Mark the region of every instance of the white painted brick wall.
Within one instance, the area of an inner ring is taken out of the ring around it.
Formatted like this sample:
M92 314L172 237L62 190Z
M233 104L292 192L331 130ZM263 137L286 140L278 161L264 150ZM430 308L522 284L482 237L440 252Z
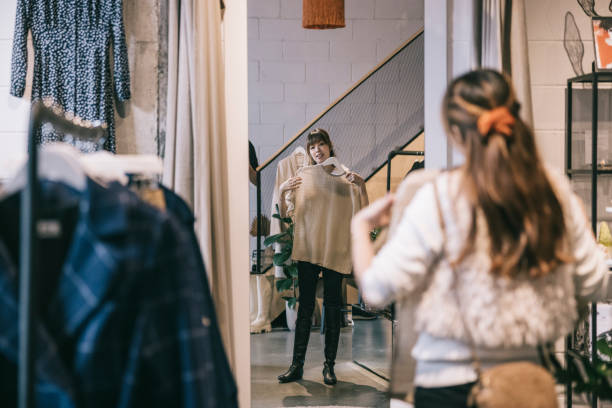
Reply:
M283 102L281 103L265 103L261 104L261 122L268 124L282 124L290 122L293 123L299 123L305 121L306 104L302 103L291 103Z
M349 41L332 41L330 51L330 60L339 62L348 61L352 62L371 61L374 67L376 60L376 52L377 40L351 40Z
M349 19L361 19L370 20L374 18L375 2L374 0L352 0L345 10L345 17Z
M259 19L253 18L249 18L248 21L248 26L247 30L248 34L248 38L249 40L254 39L259 39Z
M289 19L302 19L302 0L281 0L281 17Z
M248 64L248 78L249 84L253 84L259 82L260 77L259 76L259 62L257 61L249 61Z
M261 61L260 66L261 78L262 82L272 81L295 82L304 82L305 78L305 64L298 62L288 62L266 61Z
M306 40L306 31L301 26L301 20L297 19L282 20L280 19L260 19L260 38L264 40Z
M579 29L584 45L583 70L588 73L593 59L593 46L591 41L590 20L584 13L578 3L572 0L543 0L541 1L526 1L527 27L529 47L530 68L535 136L544 160L550 164L560 169L564 168L565 95L566 79L575 76L563 46L564 24L564 16L567 11L572 12ZM596 2L599 7L601 2ZM600 12L605 13L605 8Z
M402 20L390 21L385 24L380 24L380 22L375 20L357 20L353 22L353 39L357 41L369 41L373 39L377 40L382 39L386 39L398 41L400 40L400 33L399 28L402 24Z
M347 82L351 81L351 63L335 62L316 62L314 63L307 63L306 68L306 79L307 83L325 82Z
M253 103L270 102L279 102L283 100L283 84L279 82L278 83L266 82L249 82L249 101Z
M416 32L423 24L423 0L345 0L346 28L330 30L306 30L301 27L302 0L249 0L248 20L249 56L249 103L250 139L257 148L259 161L263 162L335 100ZM390 123L396 119L400 109L394 101L387 106L368 113L365 118L372 121L372 127L380 123ZM376 89L373 83L369 89L360 90L361 102L373 103L376 97Z
M281 60L283 55L283 43L278 40L252 40L248 42L248 57L253 60Z
M308 61L329 61L329 51L330 47L328 42L314 41L294 42L286 41L283 42L284 54L284 59L290 61L304 61L304 57L308 55Z
M329 103L329 84L311 83L303 83L299 84L285 84L285 102L301 102L305 103L309 102L324 103Z
M275 18L279 17L280 13L280 6L281 0L249 0L248 11L248 17L263 18ZM283 2L286 0L282 0Z
M422 18L424 11L423 2L419 2L403 0L386 0L382 1L376 1L375 10L375 18L380 19L397 19L399 16L402 19L417 19Z

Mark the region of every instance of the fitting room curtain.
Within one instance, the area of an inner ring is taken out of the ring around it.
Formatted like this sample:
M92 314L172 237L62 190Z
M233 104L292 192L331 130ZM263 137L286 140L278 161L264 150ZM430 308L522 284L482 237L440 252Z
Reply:
M529 64L527 31L525 9L525 0L474 0L474 48L475 66L480 67L497 69L507 74L512 78L516 91L518 100L522 103L521 115L528 124L533 124Z
M222 48L220 3L216 1L184 0L169 0L168 45L168 87L167 128L165 148L163 183L181 196L192 206L196 219L195 227L202 251L217 313L219 326L231 367L235 368L235 353L233 349L232 300L228 230L229 226L227 154L225 122L224 71Z

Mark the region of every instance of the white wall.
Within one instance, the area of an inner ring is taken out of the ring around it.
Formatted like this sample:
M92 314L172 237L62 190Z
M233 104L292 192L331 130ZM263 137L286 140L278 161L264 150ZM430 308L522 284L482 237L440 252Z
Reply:
M586 73L590 72L593 59L593 50L590 20L575 0L540 0L536 1L526 1L526 6L530 64L535 134L542 155L547 162L562 170L564 166L565 128L565 97L566 79L575 76L563 45L565 13L570 10L574 16L584 43L584 51L583 68ZM596 2L598 11L603 15L608 15L608 3L600 0Z
M248 0L249 74L249 137L257 149L260 164L268 158L338 97L423 26L423 0L345 0L346 28L330 30L304 30L301 25L302 0Z
M584 72L589 72L593 55L593 50L590 31L590 21L575 0L540 0L526 2L526 8L535 137L543 157L546 162L560 169L564 168L565 126L565 97L566 79L575 76L563 46L565 13L569 10L573 13L584 43L585 52L583 66ZM426 62L425 72L426 124L426 153L428 166L445 167L453 162L452 148L448 148L439 119L440 103L448 79L470 69L472 56L471 37L471 0L432 0L426 2L425 12L426 20ZM606 14L607 3L600 1L596 2L602 14ZM449 14L449 24L440 24L440 19L444 17L443 9Z

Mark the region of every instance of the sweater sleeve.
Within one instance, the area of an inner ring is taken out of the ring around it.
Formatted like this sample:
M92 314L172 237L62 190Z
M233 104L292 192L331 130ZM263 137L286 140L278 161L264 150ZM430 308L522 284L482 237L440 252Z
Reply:
M15 24L11 70L11 81L10 94L17 97L22 97L25 91L28 59L27 44L28 33L31 25L30 4L30 0L18 0Z
M433 184L428 184L419 190L411 202L404 211L403 215L394 235L390 238L374 258L370 266L364 274L361 284L362 295L367 304L372 306L381 307L392 302L400 297L409 295L415 291L425 279L431 267L441 251L443 240L439 217L436 208Z
M598 246L592 231L590 223L586 215L584 207L581 201L574 193L570 193L569 202L569 217L570 223L567 227L570 235L570 243L575 264L574 271L574 283L576 296L579 306L583 306L590 302L595 302L604 299L608 294L609 290L608 285L608 267L605 261L605 254Z
M114 87L118 101L125 101L131 98L130 87L130 78L126 40L123 16L123 0L115 0L111 24L112 28L114 71Z

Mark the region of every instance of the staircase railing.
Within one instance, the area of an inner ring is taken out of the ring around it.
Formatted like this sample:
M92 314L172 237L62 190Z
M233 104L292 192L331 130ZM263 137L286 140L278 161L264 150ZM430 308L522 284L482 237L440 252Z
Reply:
M277 164L292 153L299 146L305 147L308 133L315 128L323 128L328 131L334 144L334 150L340 161L354 171L368 179L385 165L390 151L404 148L424 131L424 33L422 28L381 63L380 63L279 149L279 150L256 169L257 180L256 207L257 232L256 249L256 269L253 273L262 273L261 256L262 217L263 211L271 214Z

